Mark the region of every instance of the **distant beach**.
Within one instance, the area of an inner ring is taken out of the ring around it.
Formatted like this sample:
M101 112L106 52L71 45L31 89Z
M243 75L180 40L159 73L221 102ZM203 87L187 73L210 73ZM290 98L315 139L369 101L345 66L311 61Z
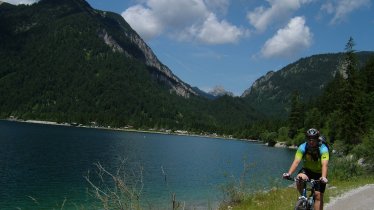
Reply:
M87 128L100 129L113 130L131 132L149 133L153 133L169 135L175 135L194 136L198 137L217 138L229 140L235 140L253 142L261 142L260 140L244 139L240 139L234 138L230 135L231 136L222 136L215 133L211 134L205 134L201 133L201 134L192 133L187 131L181 130L174 130L176 131L168 130L155 130L157 129L143 130L135 129L125 126L127 127L116 128L109 126L86 125L75 123L66 123L68 122L60 123L52 121L38 120L30 120L32 119L27 120L19 119L11 116L11 117L2 120L19 122L24 123L45 124L46 125L67 126L78 127Z

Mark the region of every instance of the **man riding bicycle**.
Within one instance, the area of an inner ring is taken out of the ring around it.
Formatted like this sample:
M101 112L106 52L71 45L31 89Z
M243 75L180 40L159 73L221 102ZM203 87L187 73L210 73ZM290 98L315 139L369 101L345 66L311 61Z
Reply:
M299 146L295 155L295 158L288 172L283 174L283 178L287 179L294 173L302 159L303 161L303 167L298 173L297 178L300 178L304 180L312 179L316 180L320 180L320 182L316 183L314 210L323 210L323 196L325 189L327 181L328 183L327 176L328 169L329 153L328 148L325 144L320 141L320 132L316 129L312 128L306 131L306 137L307 141ZM301 183L297 182L297 189L301 192L303 187Z

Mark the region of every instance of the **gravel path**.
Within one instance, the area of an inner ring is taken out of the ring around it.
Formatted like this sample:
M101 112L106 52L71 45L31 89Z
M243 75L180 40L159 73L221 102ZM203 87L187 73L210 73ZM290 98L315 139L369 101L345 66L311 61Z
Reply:
M338 197L334 198L331 198L329 203L325 205L325 210L374 210L374 184L370 184L351 190Z

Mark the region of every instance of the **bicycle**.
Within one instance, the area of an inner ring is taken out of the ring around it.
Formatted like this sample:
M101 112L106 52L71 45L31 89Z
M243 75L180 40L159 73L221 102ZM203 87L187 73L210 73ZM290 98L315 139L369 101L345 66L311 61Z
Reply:
M300 178L292 178L290 177L286 179L296 182L301 182L303 185L303 189L295 205L295 210L314 210L314 206L315 198L314 193L315 195L315 187L316 183L321 182L318 180L314 180L312 179L308 180L304 180ZM308 197L307 192L310 191L310 193Z

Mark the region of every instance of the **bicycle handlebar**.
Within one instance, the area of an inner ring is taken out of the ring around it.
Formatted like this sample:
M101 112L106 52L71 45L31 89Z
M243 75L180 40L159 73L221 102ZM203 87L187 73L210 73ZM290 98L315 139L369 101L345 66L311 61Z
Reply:
M296 182L300 182L300 181L304 182L308 182L313 183L322 182L319 180L310 179L304 180L300 177L285 177L284 179Z

